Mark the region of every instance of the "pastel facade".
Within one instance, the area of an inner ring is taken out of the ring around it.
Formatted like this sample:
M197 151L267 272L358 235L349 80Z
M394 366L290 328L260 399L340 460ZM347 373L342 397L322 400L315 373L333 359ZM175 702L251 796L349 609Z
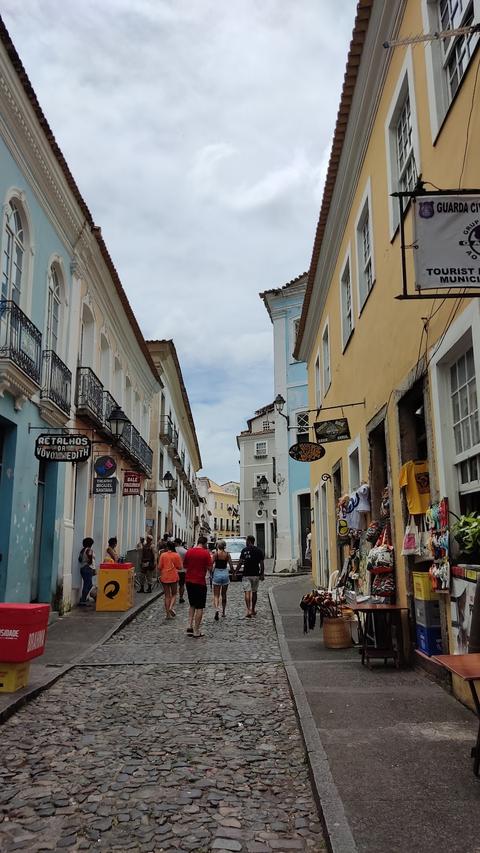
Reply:
M309 465L295 460L288 453L290 447L297 442L310 439L309 428L307 377L306 363L295 359L293 355L306 286L307 274L304 273L281 288L269 290L261 294L273 325L274 359L274 396L280 395L286 401L282 414L275 415L276 497L276 527L275 572L294 571L303 565L306 547L306 538L311 526L310 509L310 478Z
M156 541L166 532L185 541L189 547L193 544L198 532L198 509L200 502L197 488L196 473L201 467L201 458L191 409L174 343L170 340L148 341L148 348L160 378L161 386L152 410L150 437L153 450L152 477L147 486L147 527ZM169 494L165 489L164 477L168 471L173 477L174 490Z
M209 533L214 539L229 538L234 537L240 534L239 513L239 503L238 496L240 484L232 481L223 485L218 484L208 477L199 477L198 482L199 493L203 500L202 512L206 514Z
M480 508L478 406L478 378L480 371L480 316L478 300L397 301L402 282L398 203L390 194L398 189L413 189L419 175L429 188L478 188L480 184L480 113L473 100L478 58L479 34L385 50L384 42L480 21L478 3L449 4L432 0L394 0L388 3L363 1L359 3L312 258L295 355L308 363L309 409L323 408L356 403L342 412L349 420L351 441L325 444L326 456L311 466L311 491L314 510L313 563L316 580L325 584L343 557L336 540L335 500L365 480L370 480L373 518L378 516L383 488L389 491L393 539L396 552L397 600L403 604L412 602L412 564L401 556L406 508L399 484L400 467L409 460L428 459L432 500L447 496L454 513ZM448 599L444 595L449 632L443 635L444 651L454 642ZM411 204L405 216L405 244L413 244ZM409 281L414 283L413 252L406 250L406 270ZM342 415L341 407L332 416Z
M242 431L237 437L237 442L240 452L240 528L242 536L254 535L257 545L264 551L266 557L273 558L275 554L277 509L276 470L275 428L277 416L272 403L256 411L253 417L247 420L247 430ZM268 482L266 495L259 484L263 476Z

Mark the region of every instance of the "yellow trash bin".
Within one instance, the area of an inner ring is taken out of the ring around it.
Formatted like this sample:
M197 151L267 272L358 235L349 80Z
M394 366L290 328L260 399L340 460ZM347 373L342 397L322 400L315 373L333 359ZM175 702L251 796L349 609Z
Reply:
M114 563L102 563L100 567L97 578L97 588L96 611L125 611L131 608L134 602L134 569L131 563L118 564Z
M12 693L28 685L30 665L30 661L24 661L22 662L13 662L0 663L0 693Z

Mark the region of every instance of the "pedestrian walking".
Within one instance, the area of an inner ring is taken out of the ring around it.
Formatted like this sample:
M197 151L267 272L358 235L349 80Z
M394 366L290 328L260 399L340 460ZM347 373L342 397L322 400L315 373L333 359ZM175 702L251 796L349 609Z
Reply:
M139 593L145 593L145 581L147 585L146 593L150 593L151 591L152 576L155 569L155 554L153 546L153 538L151 535L147 535L146 540L142 548L140 564L140 573L139 571L140 586Z
M211 556L207 546L207 540L205 536L199 536L197 545L187 550L183 564L186 571L186 586L189 603L189 621L187 633L197 638L205 636L201 633L201 625L206 602L207 592L206 575L211 572L212 562Z
M117 548L118 542L116 537L111 537L108 541L108 546L107 546L104 558L104 562L111 562L118 563L119 558L118 547Z
M176 613L174 608L176 600L179 575L179 571L182 566L181 558L176 551L174 542L168 544L168 549L159 553L158 564L158 569L160 580L162 584L164 592L164 603L166 615L166 620L175 617Z
M179 570L178 593L179 591L179 603L184 603L185 581L185 570L183 566L184 558L187 552L187 550L184 546L181 539L177 538L174 540L176 553L180 556L181 562L181 567Z
M94 540L89 537L83 539L82 548L79 554L80 572L82 580L82 590L79 602L79 606L87 606L87 602L88 596L93 585L93 577L96 573L95 564L95 554L93 550Z
M242 586L244 591L246 608L247 609L246 618L250 618L256 615L256 608L259 582L264 580L264 555L262 550L255 546L255 536L249 535L246 540L246 546L241 552L237 570L239 571L243 568Z
M226 550L226 544L225 540L220 540L217 544L217 549L213 554L213 600L215 612L214 620L219 621L220 599L222 604L222 617L226 616L226 608L228 587L230 578L229 570L233 571L233 563L230 555Z

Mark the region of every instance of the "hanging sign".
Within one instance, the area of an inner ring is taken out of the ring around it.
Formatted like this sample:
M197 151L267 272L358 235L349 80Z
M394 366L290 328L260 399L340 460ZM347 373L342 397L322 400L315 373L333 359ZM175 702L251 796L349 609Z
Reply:
M350 432L347 418L338 418L331 420L318 422L314 423L314 428L317 441L323 443L334 442L349 439L350 437Z
M415 280L417 289L463 287L480 287L480 195L451 195L433 194L419 197L414 200L414 246Z
M36 438L35 449L35 455L37 459L46 461L69 462L78 462L87 460L91 454L91 441L87 436L74 434L41 434Z
M112 476L116 473L117 464L114 458L110 456L101 456L95 460L94 466L94 470L98 478L108 478Z
M297 461L306 462L312 462L322 458L325 454L325 450L321 445L311 442L300 442L290 447L289 452L290 457Z
M124 471L123 496L136 496L141 494L142 474L132 471Z
M100 495L112 495L116 494L116 490L117 482L116 478L112 479L95 477L93 481L93 493Z

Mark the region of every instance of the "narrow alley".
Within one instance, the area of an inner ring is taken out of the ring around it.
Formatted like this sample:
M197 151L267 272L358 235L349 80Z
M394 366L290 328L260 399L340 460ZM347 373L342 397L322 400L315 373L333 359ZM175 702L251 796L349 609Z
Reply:
M186 636L186 604L177 606L177 619L166 621L161 597L36 700L15 714L2 726L2 746L0 850L32 850L245 851L249 853L298 850L317 851L326 849L308 776L303 746L281 658L267 595L268 582L260 589L258 618L244 619L241 584L231 584L227 617L215 623L209 610L205 620L205 639Z

